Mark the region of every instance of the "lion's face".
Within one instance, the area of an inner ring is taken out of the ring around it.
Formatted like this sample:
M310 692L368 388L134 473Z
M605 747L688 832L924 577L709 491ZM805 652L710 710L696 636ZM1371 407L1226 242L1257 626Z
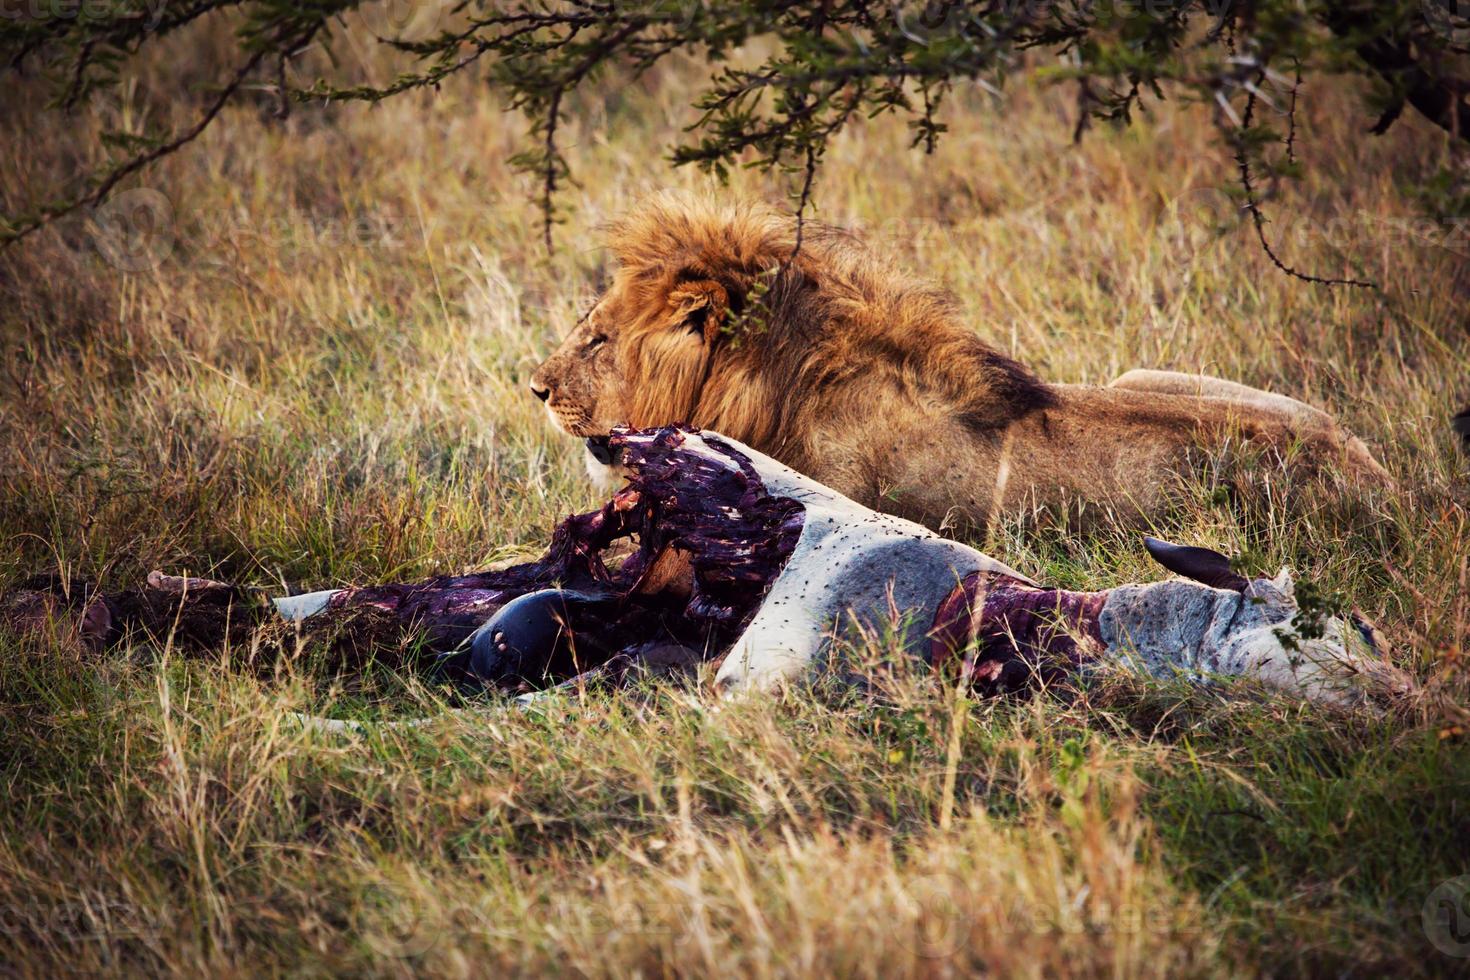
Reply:
M554 426L579 439L606 435L615 425L654 426L690 421L718 318L723 315L725 291L716 284L671 273L665 276L634 278L620 272L611 287L532 376L530 389L545 402Z
M531 389L545 403L553 425L576 438L604 435L615 425L626 421L625 400L622 396L627 386L618 360L623 338L606 296L574 326L562 343L532 376Z

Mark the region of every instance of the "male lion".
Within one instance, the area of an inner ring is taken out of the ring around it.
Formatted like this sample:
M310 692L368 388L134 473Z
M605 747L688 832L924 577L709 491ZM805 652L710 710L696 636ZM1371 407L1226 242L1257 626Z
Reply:
M1045 384L1019 363L988 346L963 324L949 295L889 267L848 232L807 222L797 250L795 222L774 208L664 196L647 203L612 227L608 242L619 264L610 287L534 375L530 385L560 429L595 446L617 423L643 427L680 423L721 432L770 455L865 505L937 527L949 517L985 522L999 509L1088 503L1139 516L1158 508L1168 487L1190 468L1193 449L1217 450L1233 438L1285 458L1290 450L1309 466L1338 463L1349 477L1384 482L1388 476L1364 445L1323 412L1292 399L1210 377L1133 370L1106 387Z

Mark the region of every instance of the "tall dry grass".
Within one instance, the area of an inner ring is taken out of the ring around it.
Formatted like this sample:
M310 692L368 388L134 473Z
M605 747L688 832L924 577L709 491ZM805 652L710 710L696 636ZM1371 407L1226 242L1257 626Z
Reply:
M451 716L439 692L379 674L344 683L299 664L263 680L220 661L184 663L146 644L99 662L59 638L1 640L0 961L15 972L644 972L1099 975L1313 971L1451 973L1464 962L1444 953L1420 913L1437 883L1468 871L1462 660L1467 633L1465 465L1445 422L1469 395L1465 330L1466 243L1454 226L1424 224L1409 193L1451 152L1441 137L1406 119L1386 139L1366 139L1354 95L1332 80L1312 81L1300 136L1307 177L1270 208L1280 251L1303 269L1373 277L1383 292L1310 288L1273 270L1218 187L1231 173L1203 107L1163 104L1128 132L1096 131L1073 147L1068 93L1020 86L998 112L980 92L956 98L937 154L915 154L899 121L878 118L835 140L817 191L818 217L857 228L957 292L979 333L1056 380L1101 382L1135 366L1207 371L1306 399L1336 413L1375 447L1400 483L1395 494L1349 497L1260 474L1237 496L1206 479L1158 530L1242 554L1255 572L1288 563L1376 616L1433 695L1398 718L1342 716L1233 691L1178 690L1118 680L1070 701L970 705L916 677L877 698L833 691L717 710L695 691L668 687L564 699L533 713ZM524 127L471 83L369 107L303 108L281 125L243 107L136 187L161 195L173 217L132 270L106 262L86 221L67 222L0 256L0 585L47 567L121 588L156 566L278 587L398 579L534 552L557 517L592 504L575 443L550 433L524 382L607 272L596 228L656 187L707 188L697 172L668 170L659 153L680 133L696 62L636 81L614 78L580 100L565 133L576 175L552 257L543 254L530 183L507 166ZM185 112L163 96L224 42L204 35L146 66L127 96L59 127L26 88L0 108L0 201L48 191L99 125ZM1037 577L1096 586L1157 576L1129 531L1102 527L1082 534L1008 526L982 544ZM337 740L291 728L290 710L370 717L446 716L425 730ZM781 178L741 171L725 193L782 198ZM349 40L345 70L387 79L380 56Z

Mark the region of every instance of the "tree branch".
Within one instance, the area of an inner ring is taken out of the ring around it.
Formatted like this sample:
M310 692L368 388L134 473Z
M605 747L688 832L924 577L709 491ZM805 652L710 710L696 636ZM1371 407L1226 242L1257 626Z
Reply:
M1281 272L1305 282L1329 286L1344 285L1378 290L1377 283L1349 278L1336 278L1322 277L1302 272L1284 263L1273 249L1265 233L1265 221L1254 185L1250 163L1248 138L1257 98L1256 93L1252 90L1248 95L1236 142L1236 157L1240 182L1246 197L1246 209L1250 213L1259 243L1267 256ZM1265 80L1263 72L1259 80Z
M260 48L237 69L197 121L180 135L124 162L96 179L97 183L92 190L56 204L45 205L18 225L0 231L0 249L6 248L53 221L84 206L97 204L122 180L181 148L201 135L235 94L245 79L270 53L268 49Z

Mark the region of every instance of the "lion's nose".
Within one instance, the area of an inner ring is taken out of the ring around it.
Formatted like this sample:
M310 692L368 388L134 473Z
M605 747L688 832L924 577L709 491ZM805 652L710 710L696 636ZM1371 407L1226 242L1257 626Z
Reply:
M536 381L532 381L529 385L531 392L540 400L544 402L549 398L551 388L539 385Z

